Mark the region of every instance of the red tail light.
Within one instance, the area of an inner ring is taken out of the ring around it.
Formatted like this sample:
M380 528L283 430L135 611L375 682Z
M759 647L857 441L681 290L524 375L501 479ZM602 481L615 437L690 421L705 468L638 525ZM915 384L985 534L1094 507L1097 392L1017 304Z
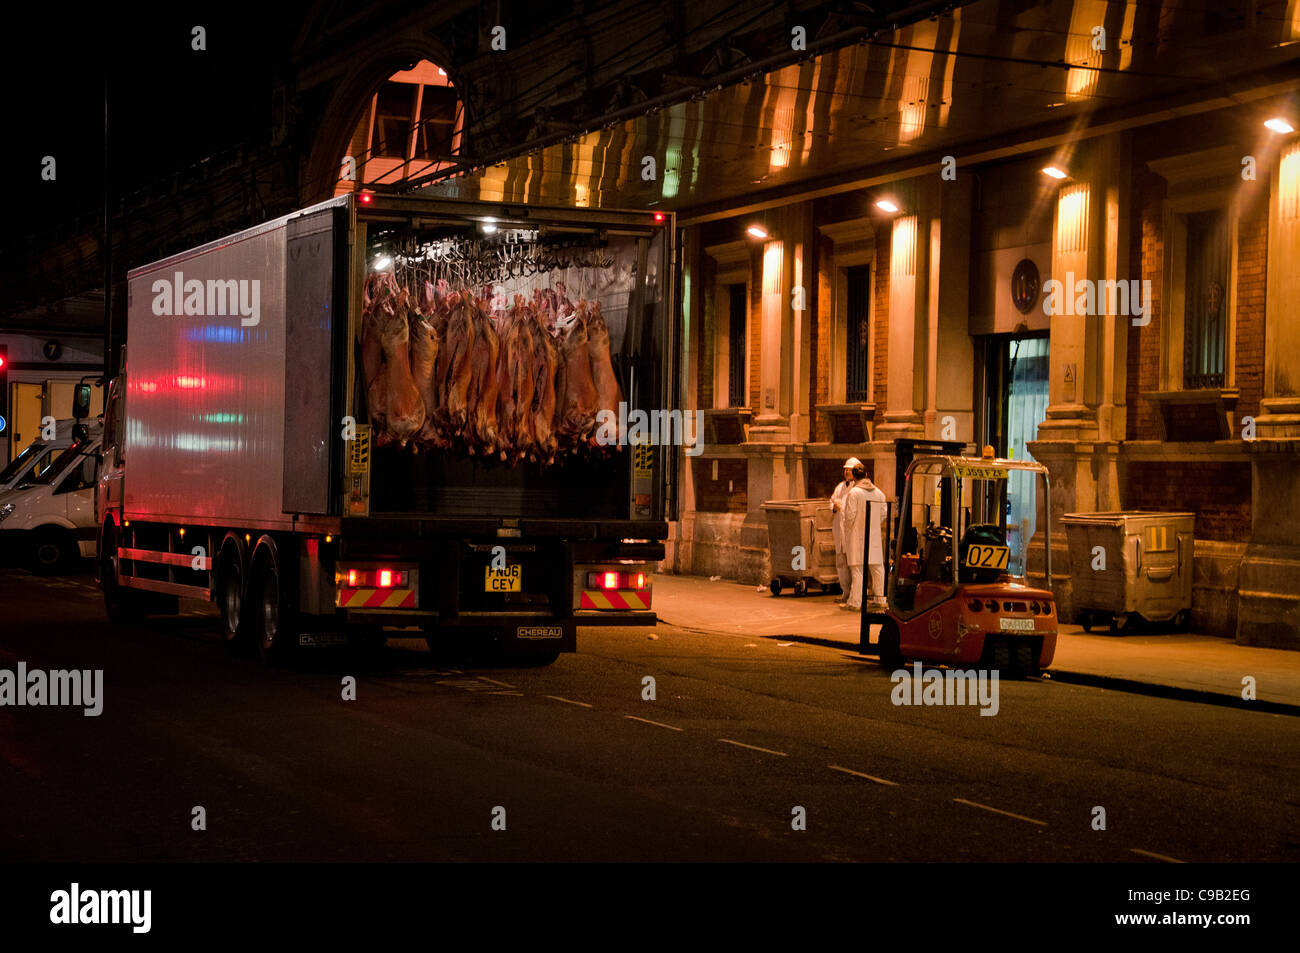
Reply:
M647 590L650 586L649 576L646 572L628 573L613 571L589 572L587 580L588 587L606 590Z
M379 570L377 583L378 587L385 588L393 587L393 578L394 574L390 569Z
M353 569L348 571L347 578L347 583L349 587L356 587L358 584L358 570Z

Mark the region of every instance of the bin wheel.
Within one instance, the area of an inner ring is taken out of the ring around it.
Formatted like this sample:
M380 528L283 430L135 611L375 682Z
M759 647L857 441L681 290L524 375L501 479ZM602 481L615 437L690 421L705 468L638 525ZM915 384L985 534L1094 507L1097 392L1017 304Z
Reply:
M769 584L769 588L772 596L779 596L782 590L782 585L780 579L772 579Z
M1188 632L1190 629L1190 610L1182 610L1175 616L1175 626L1178 632Z
M797 580L794 585L794 592L796 596L802 596L806 594L807 590L807 586L805 580Z
M1127 621L1127 617L1123 615L1112 615L1109 621L1109 631L1112 636L1118 634L1125 628Z
M1079 621L1085 633L1088 633L1092 632L1093 622L1092 614L1085 610L1079 613Z

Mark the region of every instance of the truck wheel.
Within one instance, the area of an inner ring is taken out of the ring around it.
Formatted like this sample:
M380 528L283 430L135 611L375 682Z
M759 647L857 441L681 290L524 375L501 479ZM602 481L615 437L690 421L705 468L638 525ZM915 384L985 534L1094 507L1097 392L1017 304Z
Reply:
M244 618L243 603L245 593L241 561L236 547L226 547L221 554L218 567L217 587L219 608L221 613L223 640L231 652L239 654L249 647L248 626Z
M782 590L782 585L780 580L775 578L770 581L769 586L770 592L772 596L779 596Z
M900 668L905 661L901 651L901 638L897 624L892 618L886 618L881 624L881 628L878 640L878 657L880 665L886 669L893 670Z
M105 609L111 625L120 626L138 623L145 619L145 610L143 600L136 590L120 586L118 579L118 553L116 535L111 532L104 532L104 551L101 555L100 566L100 575L101 585L104 595Z
M298 635L296 607L292 598L291 580L283 578L275 553L265 548L261 555L255 559L251 592L255 594L250 606L250 624L255 634L260 655L263 661L272 664L284 664L290 661L296 652Z
M35 573L46 575L62 572L70 568L73 562L79 555L77 541L68 531L58 527L47 526L33 530L33 546L31 552L31 566Z

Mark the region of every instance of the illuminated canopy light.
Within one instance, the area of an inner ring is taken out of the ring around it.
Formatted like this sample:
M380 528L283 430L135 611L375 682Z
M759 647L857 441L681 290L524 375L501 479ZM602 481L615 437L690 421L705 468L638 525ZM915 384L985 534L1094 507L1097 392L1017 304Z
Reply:
M1265 121L1264 125L1273 132L1281 134L1289 134L1295 131L1293 126L1285 118L1275 117Z
M896 203L889 199L880 199L875 203L877 208L891 214L896 213L901 209Z
M374 265L374 271L383 271L392 267L392 259L387 256L380 256L376 261Z
M1041 169L1042 173L1052 178L1060 180L1068 177L1066 172L1058 167L1050 165Z
M746 229L746 233L752 237L758 239L765 239L770 236L766 229L758 225L751 225Z

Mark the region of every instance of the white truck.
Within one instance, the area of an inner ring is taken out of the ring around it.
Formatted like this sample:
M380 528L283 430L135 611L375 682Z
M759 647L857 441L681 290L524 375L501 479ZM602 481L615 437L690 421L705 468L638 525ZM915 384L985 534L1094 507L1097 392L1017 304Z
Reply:
M575 649L577 625L652 625L651 572L663 556L679 438L629 447L620 421L641 411L666 421L674 406L673 219L664 213L523 207L363 194L335 199L128 273L128 332L121 374L110 384L96 502L100 577L111 618L128 619L188 597L217 602L226 641L281 659L318 635L353 629L378 638L395 627L415 630L430 642L465 634L525 663L544 663ZM621 426L595 428L613 412Z

